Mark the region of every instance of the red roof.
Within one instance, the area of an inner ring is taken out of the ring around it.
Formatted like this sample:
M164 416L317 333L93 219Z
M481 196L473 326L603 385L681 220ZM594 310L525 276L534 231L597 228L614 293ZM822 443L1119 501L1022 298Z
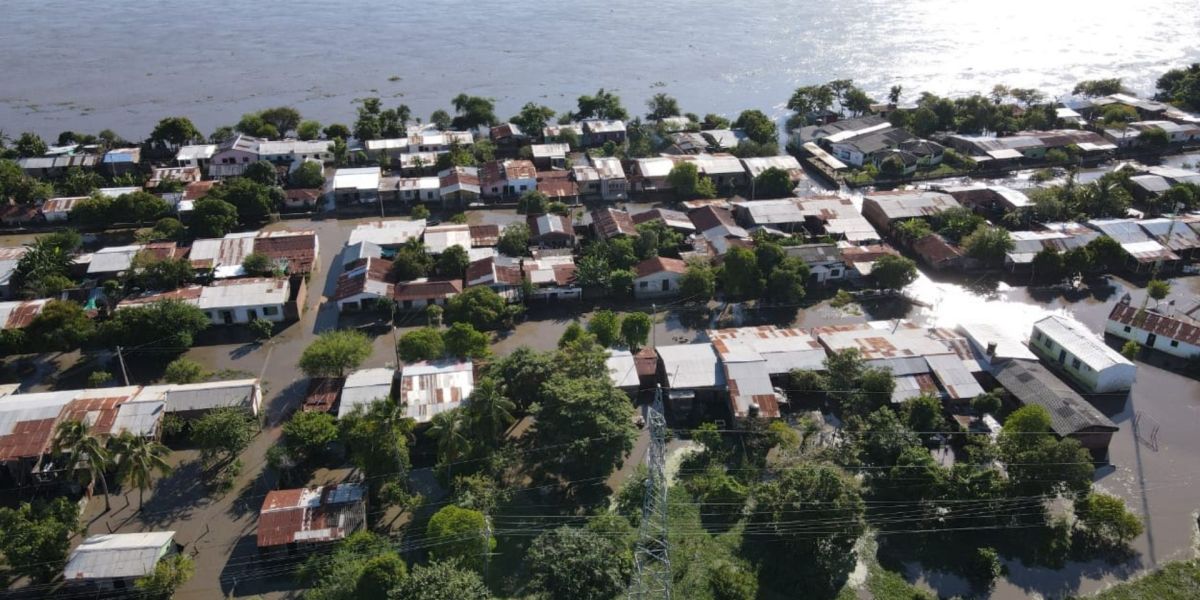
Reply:
M443 280L415 281L395 284L394 297L396 301L415 300L446 299L457 294L462 291L462 280Z
M214 185L219 182L210 180L208 181L199 181L190 183L184 188L183 199L194 201L206 196Z
M654 257L645 260L635 265L634 269L638 278L662 272L685 273L687 266L685 261L679 259L660 257Z
M334 300L342 300L363 292L365 290L367 281L388 282L393 262L382 259L370 257L366 257L354 261L345 266L344 270L337 278L334 295ZM365 266L365 270L361 272L355 272Z
M913 250L929 263L934 265L956 260L962 257L963 253L961 249L949 243L939 235L931 233L913 244Z
M1141 329L1172 340L1176 340L1193 345L1200 345L1200 327L1166 315L1151 311L1141 310L1129 304L1122 302L1115 305L1109 316L1109 320Z
M291 204L314 204L319 200L321 193L321 189L305 188L299 189L288 189L284 191L285 201Z
M705 231L723 225L731 227L737 225L731 212L727 209L715 206L705 206L690 211L688 215L696 227L698 231Z
M593 224L602 238L609 239L621 235L634 236L638 234L636 227L629 213L611 208L604 208L590 212Z
M331 412L333 408L344 383L344 378L311 378L309 383L302 408L305 411Z
M522 277L519 266L499 265L494 257L489 257L469 263L466 273L466 282L471 282L490 279L484 283L492 283L513 286L521 285Z
M12 310L9 314L6 322L0 325L5 329L18 329L26 327L31 323L34 318L41 313L46 303L43 301L26 301L21 304Z
M574 199L579 195L579 191L577 183L569 179L558 177L552 178L544 178L537 183L537 190L553 200L566 199Z
M253 251L265 255L274 260L285 260L288 264L288 273L293 274L311 273L317 252L318 244L316 232L311 230L299 231L282 230L260 233L254 240Z
M360 527L365 519L365 505L362 484L344 483L338 485L308 489L277 490L269 492L265 498L260 512L257 535L257 544L259 548L278 546L294 543L335 541L344 538Z
M657 372L657 353L653 347L644 347L638 353L634 355L634 359L639 377L653 377Z
M472 246L477 247L486 247L495 246L498 242L501 233L499 225L493 224L486 224L482 225L470 225L469 229L472 241Z

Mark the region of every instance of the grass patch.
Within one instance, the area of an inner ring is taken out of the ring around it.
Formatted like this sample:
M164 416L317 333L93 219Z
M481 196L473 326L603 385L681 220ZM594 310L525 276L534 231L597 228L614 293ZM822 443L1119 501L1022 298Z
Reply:
M1200 561L1193 560L1182 562L1174 562L1155 572L1134 581L1121 584L1094 596L1088 597L1097 600L1180 600L1200 598Z

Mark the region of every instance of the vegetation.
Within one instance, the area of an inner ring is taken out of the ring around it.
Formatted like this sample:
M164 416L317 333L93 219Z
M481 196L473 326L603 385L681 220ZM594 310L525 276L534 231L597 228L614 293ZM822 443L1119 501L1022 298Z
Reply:
M302 353L298 365L303 372L311 377L343 377L347 372L356 368L371 354L372 346L366 335L357 330L335 330L322 333Z
M486 530L486 518L481 512L452 505L448 505L439 510L430 518L425 533L427 538L444 541L430 549L431 558L443 560L455 560L463 567L482 571L481 540ZM496 539L488 539L488 550L494 550L496 546Z
M190 359L181 357L172 361L166 366L163 376L164 381L175 384L187 384L200 382L208 378L210 374L202 365L197 362Z
M534 540L529 550L527 558L532 577L531 588L549 598L570 598L582 600L605 600L621 596L633 571L632 553L628 543L616 536L586 528L564 526L543 533Z
M111 443L115 448L115 459L119 480L137 488L139 493L139 511L144 502L144 491L151 487L155 473L164 476L170 473L172 469L165 459L171 453L167 447L152 439L124 432Z
M450 299L446 308L446 318L452 323L466 323L481 331L489 331L511 327L513 319L519 313L520 307L511 306L491 288L483 286L475 286L468 289Z
M880 289L897 290L902 289L917 279L917 272L915 263L910 259L903 257L891 255L887 255L878 259L872 267L871 278L875 285Z
M6 532L0 539L0 553L5 558L4 571L6 576L27 577L39 584L47 583L61 574L67 558L72 536L82 531L79 521L78 505L61 496L49 501L22 502L15 507L0 507L0 527Z
M116 311L111 318L99 327L99 337L111 346L138 346L141 352L163 354L178 354L191 347L197 334L209 326L210 320L198 307L180 300L168 299Z
M338 438L339 432L335 417L329 413L317 411L300 411L293 415L282 427L284 442L290 456L297 458L302 463L313 460L324 452L327 446Z
M233 205L217 197L205 197L195 202L190 224L190 228L194 236L200 238L219 238L231 232L238 224L238 209Z
M1170 562L1160 569L1135 581L1118 584L1090 598L1094 600L1184 600L1200 596L1200 560Z
M209 411L192 424L191 439L200 449L202 463L209 467L227 464L232 461L247 447L254 436L257 428L253 416L243 408L225 407Z

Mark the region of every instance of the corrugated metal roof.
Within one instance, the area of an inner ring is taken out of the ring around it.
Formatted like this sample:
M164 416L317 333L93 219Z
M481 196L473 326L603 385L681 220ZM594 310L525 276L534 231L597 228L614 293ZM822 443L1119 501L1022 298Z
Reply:
M620 388L637 388L640 383L639 375L633 354L627 350L610 350L606 363L610 378L614 386Z
M260 512L257 535L257 545L261 548L297 543L327 542L342 539L362 526L365 520L365 486L358 483L342 483L337 485L303 489L275 490L267 494Z
M142 577L151 573L159 560L171 550L175 531L91 535L71 552L63 571L65 580L70 581Z
M391 394L392 385L396 375L396 370L389 368L369 368L354 371L348 375L342 388L341 400L338 412L339 419L352 412L356 406L365 406L376 400L387 399Z
M1132 367L1132 363L1115 350L1109 347L1097 336L1076 321L1057 315L1050 315L1034 323L1035 330L1039 330L1057 344L1097 372L1111 367L1120 365Z
M450 410L459 406L469 398L474 388L474 367L470 361L423 361L406 365L402 370L400 384L400 396L406 411L406 415L419 423L429 422L436 414Z
M347 244L351 245L363 242L369 242L382 246L394 246L402 244L410 239L417 238L422 235L426 227L426 222L423 218L415 220L397 220L375 221L359 224L350 234Z
M932 371L934 377L945 391L949 398L959 400L967 400L985 392L971 373L965 368L961 359L954 355L935 355L924 357Z
M668 387L674 389L705 388L722 387L726 385L725 375L718 354L711 343L659 346L656 350L665 370Z
M1037 361L1013 360L1000 365L994 374L998 382L1024 405L1038 405L1046 409L1050 416L1052 429L1059 435L1065 437L1090 428L1112 431L1118 431L1118 426Z

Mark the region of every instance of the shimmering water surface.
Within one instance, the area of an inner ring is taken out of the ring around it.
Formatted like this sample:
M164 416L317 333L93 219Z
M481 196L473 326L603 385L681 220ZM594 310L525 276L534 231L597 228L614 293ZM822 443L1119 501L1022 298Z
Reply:
M502 119L530 99L567 111L577 96L602 86L617 91L631 110L640 113L645 97L662 90L678 97L685 111L729 113L756 107L780 116L789 92L799 85L850 77L878 97L896 83L913 95L922 89L947 94L986 90L996 83L1040 88L1053 95L1067 93L1077 79L1122 75L1134 89L1149 90L1162 70L1200 58L1200 4L1192 0L1148 0L1134 4L1091 0L1010 0L999 4L942 0L832 2L812 0L525 1L504 3L457 0L332 2L311 0L199 3L176 0L85 2L78 0L5 0L1 5L0 127L8 133L30 129L51 136L64 129L95 131L108 126L129 137L145 135L159 117L175 114L189 115L205 131L234 122L244 112L287 103L324 122L351 120L353 99L375 94L407 105L424 118L460 91L495 97Z

